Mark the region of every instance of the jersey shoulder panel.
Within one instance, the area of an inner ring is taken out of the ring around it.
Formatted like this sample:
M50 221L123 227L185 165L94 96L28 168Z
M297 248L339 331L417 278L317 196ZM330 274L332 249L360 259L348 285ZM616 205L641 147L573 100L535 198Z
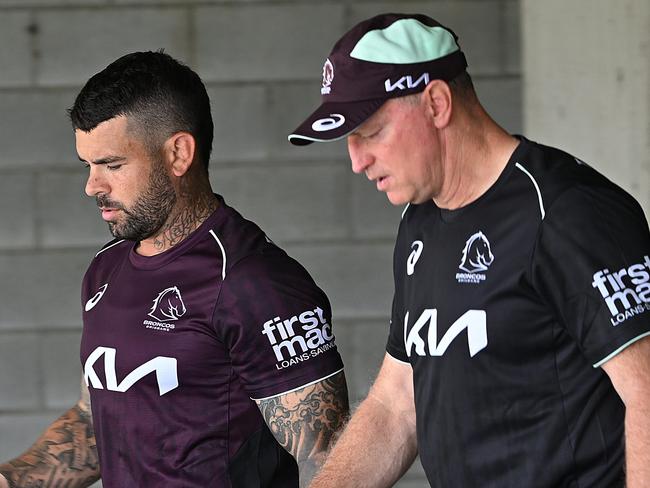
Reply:
M574 199L582 199L587 202L600 200L604 193L611 198L619 199L627 205L639 208L638 204L627 192L583 161L559 149L532 142L526 141L529 146L525 154L515 162L517 169L529 179L535 190L539 193L540 203L543 207L543 212L548 213L557 201L567 192L575 193L567 197L567 201Z
M537 160L538 168L533 163L531 173L538 174L546 207L546 216L540 226L533 252L530 271L532 284L577 342L587 357L595 364L614 350L648 330L647 319L648 307L644 303L650 291L650 234L647 221L638 202L624 190L581 161L572 161L566 153L541 146L540 151L546 154L546 166Z
M331 307L328 299L303 266L269 240L259 227L233 211L231 217L220 229L223 236L220 240L226 257L225 277L221 285L212 321L214 332L227 349L231 363L251 398L260 399L280 394L324 378L342 369L343 365L336 347L332 330Z
M128 255L134 243L124 239L114 239L100 248L93 257L86 273L86 279L91 274L98 275L105 275L112 272L116 266L116 263L125 259Z
M545 214L542 231L549 227L560 227L558 238L569 238L569 234L573 234L575 240L583 236L590 238L595 234L605 239L617 239L625 234L623 228L635 227L643 234L647 224L642 208L639 204L629 193L584 162L561 150L531 142L531 148L526 158L517 163L519 168L539 191L541 205Z
M208 232L216 243L223 257L225 275L242 260L256 254L264 254L283 251L272 242L257 224L245 218L233 208L221 203L224 207L225 218L220 220L218 225L213 226Z
M133 242L120 239L114 239L103 246L94 256L90 262L82 280L81 289L81 293L82 309L87 311L94 307L94 297L99 300L108 286L111 280L117 271L128 257L129 250L131 249Z

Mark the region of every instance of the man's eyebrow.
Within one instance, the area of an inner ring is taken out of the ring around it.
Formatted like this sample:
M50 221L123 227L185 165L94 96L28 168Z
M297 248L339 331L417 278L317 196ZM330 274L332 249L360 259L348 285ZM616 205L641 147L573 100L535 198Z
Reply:
M90 161L90 162L91 163L98 165L107 164L125 160L127 158L123 156L109 156L107 157L98 159L94 161ZM89 161L87 161L78 156L78 157L81 162L88 163Z

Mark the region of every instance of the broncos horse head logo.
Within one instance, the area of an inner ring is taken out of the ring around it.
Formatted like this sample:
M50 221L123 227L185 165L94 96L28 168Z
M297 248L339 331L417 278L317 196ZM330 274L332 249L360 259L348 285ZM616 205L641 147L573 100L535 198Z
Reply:
M471 236L467 241L462 254L461 262L458 268L469 273L474 273L480 271L486 271L495 258L491 251L489 242L486 236L480 231Z
M158 297L154 301L151 309L148 315L153 318L161 322L177 320L186 313L186 308L179 291L178 287L174 286L166 289L159 293Z

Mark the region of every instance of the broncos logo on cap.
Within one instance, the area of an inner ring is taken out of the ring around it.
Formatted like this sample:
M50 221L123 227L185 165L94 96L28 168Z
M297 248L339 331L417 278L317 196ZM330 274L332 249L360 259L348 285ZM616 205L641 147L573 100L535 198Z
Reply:
M326 60L323 66L321 94L325 95L331 93L331 84L333 80L334 76L334 69L333 65L329 59Z
M161 322L177 320L186 313L186 308L179 291L178 287L174 286L161 291L154 301L151 309L148 315L156 320Z
M486 236L480 231L471 236L467 241L464 249L462 253L462 260L458 268L468 273L473 273L487 270L494 260L494 256L491 251L490 244Z

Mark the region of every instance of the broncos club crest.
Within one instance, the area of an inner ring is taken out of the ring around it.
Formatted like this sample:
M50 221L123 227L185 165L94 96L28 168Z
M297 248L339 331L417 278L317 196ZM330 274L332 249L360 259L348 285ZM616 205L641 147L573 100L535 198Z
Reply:
M156 299L154 299L151 309L147 315L160 322L165 322L178 320L181 317L186 313L186 308L179 291L178 287L174 286L166 289L159 293Z
M480 231L475 233L467 240L463 250L459 269L464 273L457 273L456 278L461 283L478 283L486 279L485 274L480 273L487 271L489 267L494 261L494 256L491 250L491 245L484 233Z

